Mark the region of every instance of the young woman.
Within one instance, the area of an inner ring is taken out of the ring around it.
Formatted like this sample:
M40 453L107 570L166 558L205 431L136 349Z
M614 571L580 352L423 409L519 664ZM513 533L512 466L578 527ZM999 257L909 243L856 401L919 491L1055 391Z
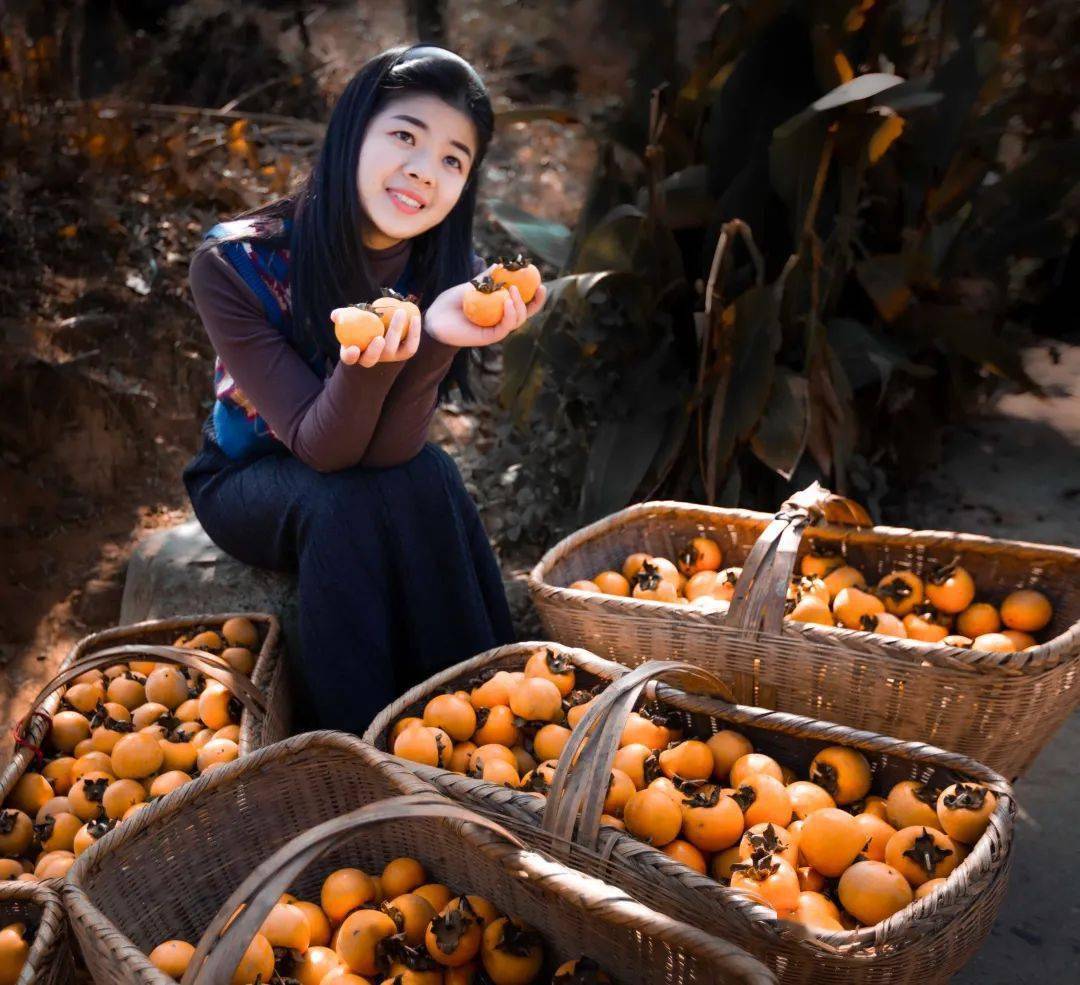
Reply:
M450 457L425 439L441 383L465 370L465 348L498 343L544 303L543 286L528 307L514 288L499 326L483 330L464 318L460 302L468 280L485 269L470 243L479 172L494 128L490 100L478 75L461 57L435 46L389 49L358 71L335 106L316 165L297 194L213 228L191 262L190 281L195 303L219 358L215 376L216 404L204 428L204 445L183 474L198 519L216 544L246 564L298 572L301 652L289 655L298 727L361 731L379 709L410 686L456 661L514 638L498 567L475 508ZM337 344L332 317L336 308L377 298L384 286L417 296L423 318L396 313L387 333L361 349Z

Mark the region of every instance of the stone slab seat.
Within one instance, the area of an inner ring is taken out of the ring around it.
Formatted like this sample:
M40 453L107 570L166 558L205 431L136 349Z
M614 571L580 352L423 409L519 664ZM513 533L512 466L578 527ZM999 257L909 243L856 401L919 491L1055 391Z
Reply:
M192 614L237 611L259 611L277 615L281 621L286 645L292 653L299 653L297 634L298 595L294 576L242 564L214 544L195 518L179 525L158 530L144 537L134 549L128 565L121 606L120 623L124 625L150 619Z

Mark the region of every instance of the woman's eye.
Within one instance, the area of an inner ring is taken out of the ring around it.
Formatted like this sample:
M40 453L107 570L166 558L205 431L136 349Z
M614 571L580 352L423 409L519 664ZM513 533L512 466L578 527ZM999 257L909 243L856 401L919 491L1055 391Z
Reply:
M416 142L413 135L407 131L399 130L400 131L395 131L391 134L402 139L406 142L411 144Z
M444 158L444 163L448 163L452 167L461 170L462 166L460 159L452 155L449 155Z

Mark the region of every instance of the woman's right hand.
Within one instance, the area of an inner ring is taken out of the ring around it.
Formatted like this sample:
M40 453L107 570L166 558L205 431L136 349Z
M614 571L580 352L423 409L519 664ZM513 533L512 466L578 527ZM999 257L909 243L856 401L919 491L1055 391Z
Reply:
M404 310L400 309L394 313L390 326L385 335L376 337L363 349L357 346L340 346L340 361L348 366L357 365L370 368L380 363L388 363L404 361L416 354L419 345L422 328L420 316L413 316L403 341L402 335L409 317Z

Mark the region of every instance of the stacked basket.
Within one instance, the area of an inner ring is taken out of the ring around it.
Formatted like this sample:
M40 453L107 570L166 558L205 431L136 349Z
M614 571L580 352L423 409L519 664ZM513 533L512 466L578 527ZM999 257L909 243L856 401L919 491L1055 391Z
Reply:
M555 821L561 806L529 794L442 769L410 763L404 765L448 796L498 817L531 845L538 845L571 866L619 886L643 902L741 946L768 963L784 983L877 983L945 981L973 955L989 931L1006 889L1015 805L1009 785L1000 775L965 757L917 742L909 742L789 714L731 704L720 699L657 684L654 696L684 717L688 729L706 734L732 726L750 737L755 749L805 763L822 747L837 743L858 749L871 761L878 783L911 779L942 784L965 780L987 785L999 798L989 829L950 879L946 890L917 902L876 927L834 934L807 933L775 918L775 914L620 831L609 828L576 829L570 839ZM387 749L395 721L419 714L433 695L468 687L479 676L498 670L520 670L528 654L543 646L569 658L583 683L627 681L632 671L583 651L550 644L521 643L487 652L446 671L404 695L376 718L365 737L378 748ZM677 681L701 685L686 664L648 663L645 680L674 674ZM606 784L593 784L592 797L604 798ZM580 805L570 805L569 816L586 816ZM599 813L595 800L590 807L594 823ZM582 750L578 764L587 762L589 752Z
M62 890L74 931L97 983L164 985L171 980L151 965L146 953L166 939L202 940L184 982L215 985L226 980L266 913L288 887L303 898L318 898L322 878L333 867L352 866L376 873L390 858L409 855L445 884L482 895L501 912L512 914L539 929L555 962L586 955L624 982L726 982L764 985L775 980L762 965L737 948L637 904L597 880L586 878L520 846L512 836L478 815L457 808L383 754L349 736L318 731L291 738L212 772L164 799L103 839L78 860ZM359 844L352 835L377 825ZM229 920L241 904L247 906L240 918Z
M791 503L775 517L748 511L660 501L636 505L574 533L547 552L530 574L530 590L548 636L630 665L650 659L681 659L710 670L732 685L738 701L935 744L968 755L1013 778L1023 772L1080 700L1080 550L954 533L843 525L829 515L827 495L820 506L812 501ZM1054 615L1047 641L1027 651L1007 654L982 652L782 619L784 598L797 549L839 553L870 576L905 567L923 571L958 559L979 583L1004 593L1021 588L1038 588L1054 602ZM755 576L766 589L755 593L743 586L731 613L579 591L566 586L604 570L618 567L634 551L672 558L692 536L709 536L721 546L726 566L747 561L760 538L771 530L781 548L766 556Z

